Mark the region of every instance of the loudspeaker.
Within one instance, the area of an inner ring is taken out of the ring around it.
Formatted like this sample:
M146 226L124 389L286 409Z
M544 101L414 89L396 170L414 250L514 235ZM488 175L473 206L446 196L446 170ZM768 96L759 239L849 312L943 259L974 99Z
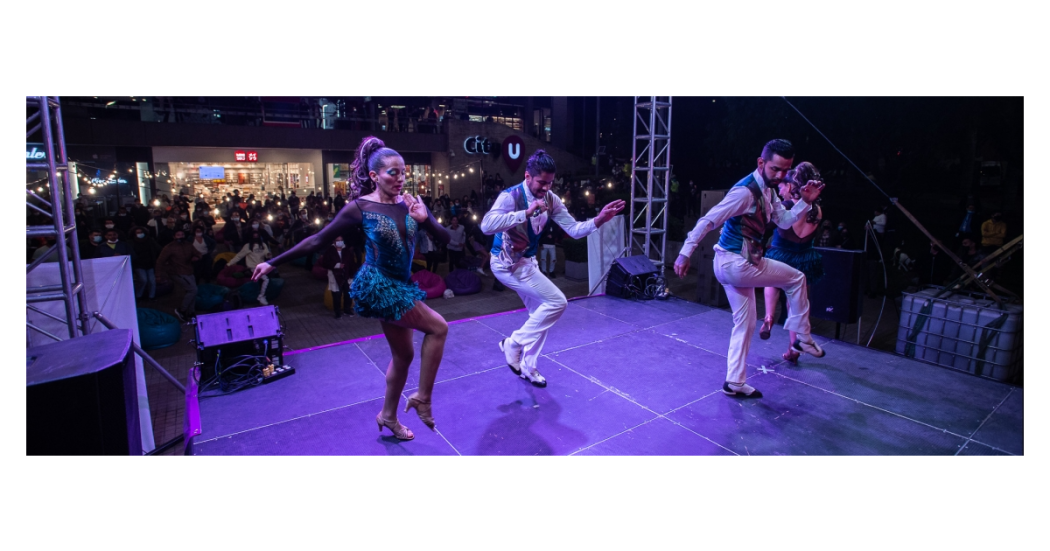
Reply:
M820 281L809 287L810 316L839 323L856 323L862 313L861 290L861 281L864 265L864 251L859 251L829 248L815 248L823 257L825 275Z
M126 329L116 329L27 349L26 442L27 455L141 455L142 451L137 390L132 348L132 332Z
M272 305L197 316L195 322L197 361L201 368L202 381L209 380L216 374L216 363L225 368L234 363L234 358L240 355L276 355L278 360L274 365L283 367L283 333L277 308Z
M651 275L657 275L658 269L649 258L642 255L634 255L636 256L618 258L614 260L609 272L606 287L606 295L628 298L635 294L627 286L633 286L639 289L644 288L647 280Z

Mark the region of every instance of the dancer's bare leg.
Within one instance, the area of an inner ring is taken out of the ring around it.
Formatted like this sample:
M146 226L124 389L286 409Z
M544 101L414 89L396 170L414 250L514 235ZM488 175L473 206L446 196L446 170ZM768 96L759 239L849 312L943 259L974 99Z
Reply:
M448 326L443 317L421 301L416 301L415 306L398 321L392 323L409 330L408 347L411 351L411 329L419 330L425 335L422 343L419 388L416 394L417 398L425 403L430 401L438 369L443 356L444 346L447 338Z
M766 287L764 290L764 306L765 314L764 319L769 320L774 320L776 319L775 315L779 296L779 289L775 287Z
M401 395L407 380L408 370L414 355L411 329L399 326L387 321L382 321L381 324L393 357L388 366L386 374L386 391L382 413L384 419L391 422L397 420L397 412Z

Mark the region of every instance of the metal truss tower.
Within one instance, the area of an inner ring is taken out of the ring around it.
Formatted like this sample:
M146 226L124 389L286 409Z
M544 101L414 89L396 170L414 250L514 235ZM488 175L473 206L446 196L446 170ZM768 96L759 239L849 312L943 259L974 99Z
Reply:
M47 182L50 189L50 198L44 198L27 186L27 207L51 218L52 224L27 227L27 237L55 237L56 243L43 256L27 265L27 275L53 255L57 253L61 284L26 289L26 309L66 324L69 338L81 336L87 310L84 292L83 277L74 216L73 195L76 184L76 166L68 161L64 138L59 97L27 96L26 135L27 139L41 131L46 160L42 163L27 158L27 171L47 170ZM39 309L33 304L47 301L63 301L65 308L65 320ZM63 340L27 321L27 330L35 330L55 340Z
M630 219L628 246L631 255L643 255L650 259L663 270L666 257L665 253L668 224L668 203L671 175L670 151L671 139L671 97L635 97L634 118L634 138L632 152L632 173Z

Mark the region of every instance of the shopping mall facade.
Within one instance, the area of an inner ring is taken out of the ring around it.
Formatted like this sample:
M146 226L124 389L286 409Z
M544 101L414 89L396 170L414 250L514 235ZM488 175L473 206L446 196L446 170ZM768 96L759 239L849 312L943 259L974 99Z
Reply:
M242 196L296 191L298 195L346 193L347 178L356 147L365 136L376 135L402 154L407 168L406 189L411 192L460 197L482 189L482 173L499 174L507 186L524 178L524 159L538 148L546 148L559 163L559 172L582 174L591 169L589 153L582 144L573 144L567 129L560 140L558 128L568 128L574 115L571 98L513 98L505 101L441 98L369 98L359 108L350 101L329 103L342 109L289 109L296 99L311 107L325 98L277 98L286 102L261 101L216 109L214 105L189 110L172 98L139 98L125 99L64 97L65 134L70 158L77 163L81 194L93 196L105 212L138 198L146 203L159 196L179 194L204 197L210 203L237 189ZM242 100L268 100L274 98L238 98ZM206 118L209 107L216 115Z

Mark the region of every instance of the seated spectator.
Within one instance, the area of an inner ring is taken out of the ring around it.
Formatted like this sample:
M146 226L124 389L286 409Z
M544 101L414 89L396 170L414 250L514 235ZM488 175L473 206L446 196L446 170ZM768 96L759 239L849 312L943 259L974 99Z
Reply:
M155 297L156 286L155 273L155 265L161 249L145 228L135 227L132 232L133 237L131 245L134 252L132 259L132 266L135 283L135 299L141 299L145 294L150 301Z
M115 229L107 229L104 235L105 241L98 245L98 258L104 258L118 256L127 256L132 257L134 253L131 246L120 239L119 232Z
M82 260L97 258L99 257L99 252L98 247L102 244L103 240L102 233L98 230L93 230L88 233L85 240L79 243L80 249L80 255Z
M194 237L191 243L199 256L198 260L194 262L194 272L196 283L206 283L210 281L213 255L217 243L210 236L206 235L206 231L201 225L194 227Z
M117 229L120 233L121 236L127 236L130 229L134 222L132 218L128 213L126 207L121 206L118 210L118 213L114 220Z
M116 230L119 234L123 233L116 227L115 218L110 217L104 219L102 232L104 233L110 230Z
M180 320L185 321L195 315L195 303L197 291L197 287L194 277L194 270L193 263L199 259L193 246L187 241L183 230L176 230L170 243L162 248L159 256L155 265L156 277L161 278L166 278L178 284L185 291L180 308L175 309L175 314Z
M264 262L272 256L271 251L262 239L260 231L253 231L240 251L228 262L228 266L238 263L241 259L245 259L249 271L254 272L256 265ZM258 297L258 301L263 305L267 305L268 303L265 297L265 292L269 282L269 277L265 275L260 278L260 291Z
M151 232L153 238L155 239L159 238L160 230L166 223L166 218L161 209L155 209L152 214L152 216L146 224L147 229Z

